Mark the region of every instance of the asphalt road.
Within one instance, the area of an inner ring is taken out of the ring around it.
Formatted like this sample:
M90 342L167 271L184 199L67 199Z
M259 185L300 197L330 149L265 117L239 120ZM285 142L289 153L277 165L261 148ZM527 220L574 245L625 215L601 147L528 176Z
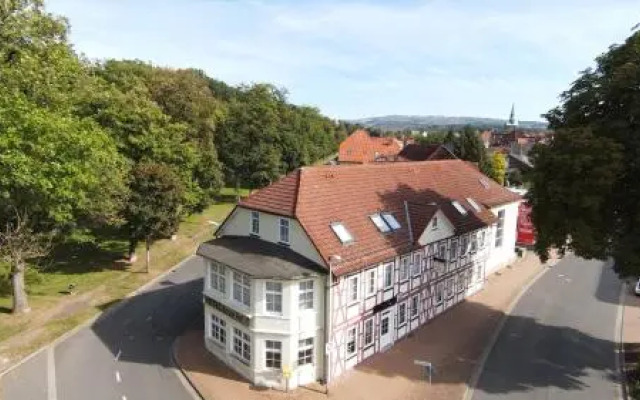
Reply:
M585 260L569 255L539 279L520 300L506 322L487 360L473 395L473 400L491 400L506 399L515 400L552 399L556 400L589 399L605 400L618 398L617 369L615 360L616 324L621 283L610 268L604 267L602 262Z
M197 258L192 257L162 280L117 308L106 313L90 326L84 328L56 345L38 354L0 378L0 399L7 400L169 400L192 400L191 395L185 388L173 369L171 346L175 337L194 324L201 324L202 302L202 287L203 265Z

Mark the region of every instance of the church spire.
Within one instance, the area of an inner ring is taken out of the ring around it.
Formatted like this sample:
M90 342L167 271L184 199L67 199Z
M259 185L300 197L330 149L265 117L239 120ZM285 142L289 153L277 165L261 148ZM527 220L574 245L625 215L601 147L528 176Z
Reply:
M514 128L518 126L518 121L515 116L515 105L513 102L510 114L509 119L506 124L508 127L512 127Z

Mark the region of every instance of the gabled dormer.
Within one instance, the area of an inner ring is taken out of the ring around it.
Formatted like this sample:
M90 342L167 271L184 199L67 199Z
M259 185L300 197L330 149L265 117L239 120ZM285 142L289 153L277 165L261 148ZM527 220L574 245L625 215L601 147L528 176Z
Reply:
M413 203L407 203L407 211L409 212L412 228L412 233L415 241L421 246L431 243L453 236L455 233L455 228L451 220L445 214L439 206L434 203L421 204Z

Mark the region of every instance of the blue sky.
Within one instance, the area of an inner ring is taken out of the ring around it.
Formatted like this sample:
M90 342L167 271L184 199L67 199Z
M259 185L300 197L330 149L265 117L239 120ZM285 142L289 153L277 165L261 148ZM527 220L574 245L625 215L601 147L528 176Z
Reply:
M536 0L350 1L254 0L248 1L182 0L47 0L48 11L67 16L71 25L71 38L76 50L91 58L137 58L163 66L200 68L212 76L230 83L270 82L287 89L291 102L315 106L333 118L355 118L390 114L479 116L506 118L514 101L518 118L540 120L540 115L558 103L558 95L611 44L623 42L640 18L638 2L629 0Z

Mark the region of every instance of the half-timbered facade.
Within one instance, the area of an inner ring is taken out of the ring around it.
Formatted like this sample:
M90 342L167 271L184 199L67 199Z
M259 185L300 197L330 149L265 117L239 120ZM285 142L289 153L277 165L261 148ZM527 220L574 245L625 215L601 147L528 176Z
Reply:
M474 166L458 159L378 165L304 167L242 200L216 233L217 239L202 245L198 252L209 265L205 294L206 342L211 351L256 384L278 387L302 385L314 380L332 381L368 357L391 347L394 343L483 287L486 275L513 261L519 197L482 175ZM237 303L232 293L226 297L213 289L221 266L225 268L225 285L233 292L236 273L245 273L252 300L248 307ZM238 354L234 340L223 345L215 337L221 319L230 330L242 329ZM301 297L307 281L313 281L313 318L301 311L305 304ZM275 315L264 307L273 302L274 289L286 305ZM249 359L243 358L243 340L247 341L252 352Z

